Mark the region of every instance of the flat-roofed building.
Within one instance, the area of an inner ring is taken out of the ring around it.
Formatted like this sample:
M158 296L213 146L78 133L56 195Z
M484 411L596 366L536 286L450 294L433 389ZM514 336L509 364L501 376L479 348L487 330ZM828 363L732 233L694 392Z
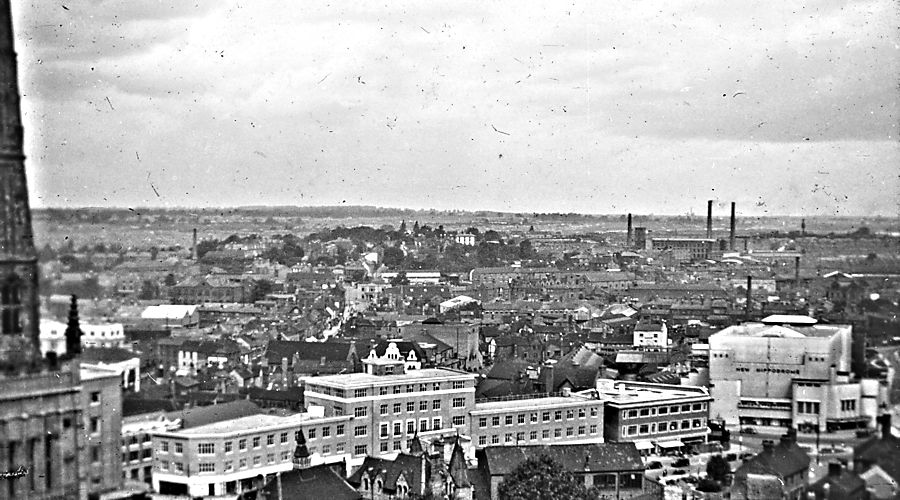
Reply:
M538 445L565 443L603 443L603 401L591 395L569 394L559 395L537 397L533 395L503 397L477 402L471 412L471 422L469 426L473 444L478 448L489 446L502 446Z
M709 432L708 423L712 399L706 388L664 384L619 381L604 379L598 381L597 389L580 393L596 393L604 402L604 439L611 442L633 442L642 452L674 450L687 446L707 442Z
M857 379L851 372L852 325L818 325L813 318L791 316L769 317L760 322L733 326L709 336L709 355L712 414L725 419L729 424L795 427L802 430L872 427L880 405L887 397L887 382L873 379Z
M687 261L694 260L709 259L716 241L715 239L703 238L676 238L651 238L652 250L671 251L676 259Z
M253 490L268 482L275 474L292 470L293 456L298 432L303 430L312 464L337 462L352 456L360 443L366 445L366 440L353 435L351 416L325 417L308 413L283 415L279 414L255 414L183 429L153 433L154 464L152 474L154 490L162 494L196 497L234 495ZM365 452L357 454L361 461Z
M123 479L127 482L141 482L152 485L153 452L152 437L153 432L175 430L181 425L179 421L168 418L165 412L160 410L153 412L129 416L122 418L121 437L121 451L122 473Z
M475 375L457 370L429 368L403 373L403 362L396 365L375 366L373 373L356 373L306 378L304 396L306 404L324 407L325 417L351 416L353 437L362 438L357 443L354 455L369 455L377 456L403 450L408 440L416 434L425 442L467 431L469 427L469 412L475 405ZM396 368L395 373L383 374L385 368Z
M120 441L122 422L122 390L121 375L116 369L80 364L81 391L82 436L81 461L89 498L119 489L123 483L120 455Z

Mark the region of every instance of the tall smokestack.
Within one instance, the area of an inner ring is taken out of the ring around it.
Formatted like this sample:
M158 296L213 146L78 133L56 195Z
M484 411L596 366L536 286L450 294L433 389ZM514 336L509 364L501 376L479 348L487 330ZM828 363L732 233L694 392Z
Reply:
M197 244L198 246L197 235L197 230L195 227L193 230L192 257L194 261L198 260L198 251Z
M735 248L736 226L736 203L731 201L730 229L729 244L729 250L734 252Z
M799 287L800 283L800 257L796 255L795 260L795 271L794 276L795 286Z
M713 204L713 200L708 200L707 223L706 239L712 239L712 222Z
M752 298L752 277L747 275L746 305L745 306L745 321L750 321Z
M805 218L803 219L801 219L801 234L802 236L806 236L806 227Z
M630 212L627 216L627 240L626 245L630 248L633 242L633 234L632 215Z

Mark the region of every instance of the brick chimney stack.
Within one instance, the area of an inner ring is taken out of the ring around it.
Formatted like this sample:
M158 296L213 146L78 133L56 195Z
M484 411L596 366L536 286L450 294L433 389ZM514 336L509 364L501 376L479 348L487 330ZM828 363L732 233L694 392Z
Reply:
M729 251L735 251L736 225L736 203L731 201L730 229L729 238Z
M627 234L626 247L631 248L633 241L633 234L632 215L630 212L627 216Z
M711 240L712 236L712 226L713 200L708 200L707 223L706 238Z

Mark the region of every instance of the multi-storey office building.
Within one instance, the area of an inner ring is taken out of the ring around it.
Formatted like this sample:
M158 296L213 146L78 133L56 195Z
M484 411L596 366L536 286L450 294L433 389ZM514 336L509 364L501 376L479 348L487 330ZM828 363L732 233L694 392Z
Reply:
M461 371L446 369L421 369L403 373L403 363L392 365L376 365L372 373L358 373L306 378L304 399L308 406L322 406L326 417L350 417L350 432L357 438L361 438L357 446L366 446L361 454L377 455L401 451L409 438L417 434L426 439L465 432L469 427L469 412L475 405L475 375ZM395 367L394 373L388 374L387 370Z
M714 399L712 414L723 418L730 424L776 426L827 430L831 429L873 426L880 404L886 400L887 382L871 379L857 379L850 373L852 329L850 325L820 325L812 318L792 316L769 317L758 323L747 323L725 329L709 337L709 358L711 394Z
M153 443L152 436L154 432L176 430L181 426L179 421L168 418L164 411L154 412L130 416L122 418L121 441L122 465L122 477L127 481L138 481L152 485L153 451Z
M477 402L471 412L469 430L473 443L477 448L502 445L508 446L565 443L603 443L603 401L589 395L574 394L543 397L534 396L501 398L490 401Z
M643 452L679 449L685 446L707 442L711 398L706 388L635 382L600 380L596 391L585 391L581 394L594 392L604 403L604 440L615 442L633 442Z
M89 498L118 489L122 484L122 469L119 457L119 446L122 422L122 391L121 376L117 370L82 364L80 368L81 381L82 417L83 435L81 457L82 469L86 476Z
M369 450L369 437L355 435L351 416L324 417L305 413L289 415L262 414L246 416L185 429L157 432L153 434L154 463L152 477L154 490L162 494L200 496L234 495L261 487L259 478L269 479L276 473L290 471L298 432L303 431L311 457L311 463L337 462L345 459L361 461Z

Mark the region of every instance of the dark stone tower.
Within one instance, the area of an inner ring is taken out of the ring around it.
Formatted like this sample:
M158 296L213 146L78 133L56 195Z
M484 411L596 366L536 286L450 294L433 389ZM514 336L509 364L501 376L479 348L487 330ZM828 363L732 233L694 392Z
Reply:
M40 358L39 335L39 307L37 285L37 254L34 246L23 153L23 136L17 80L17 65L13 42L13 35L10 0L0 0L0 366L10 367L32 365Z

